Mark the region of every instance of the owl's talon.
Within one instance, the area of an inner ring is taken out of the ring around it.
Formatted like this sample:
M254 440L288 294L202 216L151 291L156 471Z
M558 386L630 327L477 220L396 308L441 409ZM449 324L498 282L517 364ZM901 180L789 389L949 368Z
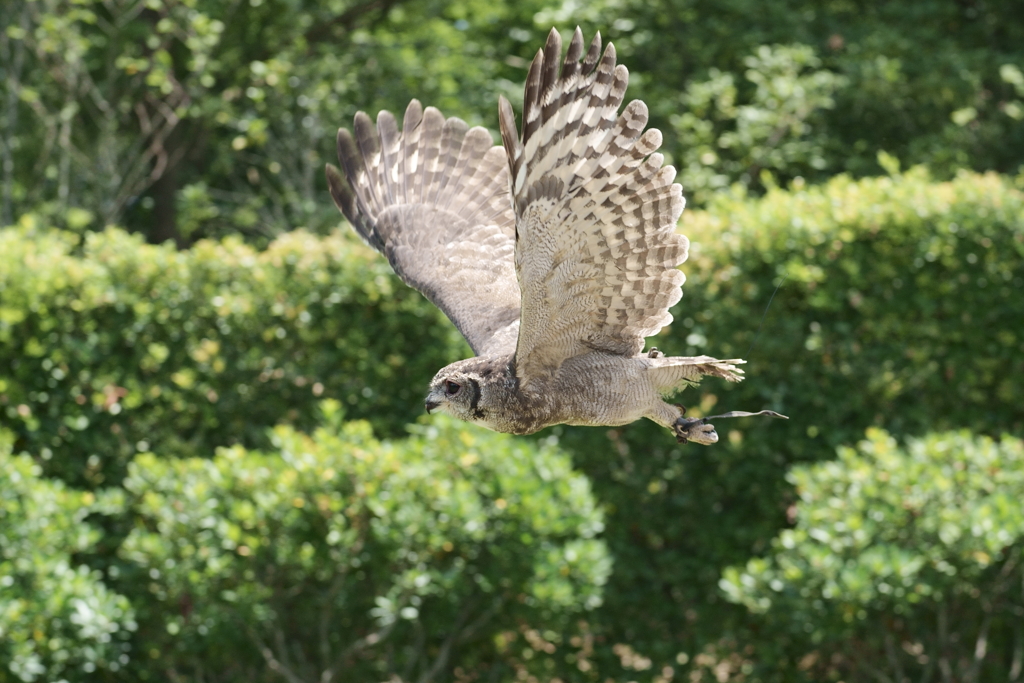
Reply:
M710 445L718 442L718 436L713 425L705 423L703 418L690 418L680 417L673 425L673 431L677 438L677 442L682 443L694 442L703 445Z

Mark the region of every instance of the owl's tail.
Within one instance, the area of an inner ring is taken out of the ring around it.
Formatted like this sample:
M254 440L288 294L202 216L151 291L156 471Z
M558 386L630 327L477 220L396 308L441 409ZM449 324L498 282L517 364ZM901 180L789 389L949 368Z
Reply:
M658 357L645 359L649 363L648 372L655 387L662 395L669 395L690 386L696 386L704 376L712 376L735 382L742 381L743 370L736 366L746 362L741 359L720 360L707 356L695 357Z

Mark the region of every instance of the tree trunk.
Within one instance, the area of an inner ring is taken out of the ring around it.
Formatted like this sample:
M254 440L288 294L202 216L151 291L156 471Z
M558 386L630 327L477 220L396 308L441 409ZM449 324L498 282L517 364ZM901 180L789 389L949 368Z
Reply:
M180 144L180 130L175 130L168 137L165 143L167 166L152 185L153 209L153 221L149 234L149 240L153 243L159 244L172 239L178 249L183 249L188 245L178 229L176 200L178 188L178 167L181 159L178 148Z

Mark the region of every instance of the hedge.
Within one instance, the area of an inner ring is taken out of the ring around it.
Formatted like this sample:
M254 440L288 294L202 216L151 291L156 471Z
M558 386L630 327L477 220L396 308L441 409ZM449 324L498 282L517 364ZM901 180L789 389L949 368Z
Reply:
M1016 409L1024 397L1024 315L1024 195L1011 179L992 174L962 174L951 182L931 183L922 168L900 176L853 180L841 175L825 185L789 191L775 189L760 201L722 197L710 212L695 214L686 228L698 246L690 264L693 321L687 332L706 337L721 353L749 355L748 381L736 394L782 404L799 419L788 424L787 443L804 442L794 453L808 458L818 436L831 445L858 440L866 424L883 425L899 434L963 427L990 434L1024 430L1024 412ZM760 338L754 343L758 320L773 289L784 278Z
M673 312L677 321L651 342L668 353L748 357L747 380L737 385L709 382L678 397L695 414L725 410L770 408L791 416L789 422L748 419L720 423L721 442L713 448L679 447L666 431L644 422L617 429L554 428L534 438L556 436L587 475L607 514L604 536L616 564L601 605L587 620L587 632L607 644L586 656L588 671L626 678L638 669L747 667L740 643L756 638L761 618L725 600L717 585L723 571L767 552L795 499L785 473L793 465L832 458L838 446L857 442L869 427L884 428L899 439L964 427L979 434L1024 433L1024 251L1024 179L965 173L948 182L933 182L919 169L891 176L771 190L761 199L725 194L706 211L684 213L682 229L693 241L683 299ZM0 310L0 398L18 449L33 453L46 472L77 486L117 485L137 452L209 457L218 445L268 449L267 429L278 422L312 430L320 398L338 398L351 418L368 418L379 436L394 436L421 411L422 390L436 369L468 351L451 326L420 297L391 276L383 259L341 232L321 239L297 232L258 253L236 241L202 242L186 253L145 245L115 229L78 241L25 220L0 234ZM552 633L543 646L559 676L586 676L577 663L579 635Z
M651 343L668 353L747 357L746 380L736 385L709 381L677 397L693 414L769 408L790 416L790 421L751 418L718 423L722 441L712 448L677 447L663 430L643 423L612 430L565 429L561 439L609 509L607 538L616 563L600 615L610 640L629 643L652 662L652 670L702 657L708 677L716 665L739 671L746 659L727 654L768 636L743 608L726 603L717 586L722 571L767 551L795 498L785 477L791 465L833 458L837 447L858 442L869 427L884 428L899 439L963 427L981 435L1024 434L1024 179L965 173L949 182L934 182L919 168L902 174L856 180L840 176L823 185L775 189L759 199L727 194L705 212L684 212L681 229L692 241L683 299L673 311L675 322ZM609 658L612 670L619 670L619 657Z
M792 659L803 662L811 680L918 679L951 675L956 681L1013 680L1024 665L1024 645L1020 625L1024 610L1024 460L1024 441L1007 437L998 442L959 431L911 439L902 447L884 430L872 429L856 448L842 447L835 461L797 467L788 476L799 494L794 526L773 539L769 555L726 570L721 585L730 599L766 616L767 628L777 634L776 645L789 639Z
M350 417L369 419L381 433L396 434L421 411L424 388L437 368L469 352L461 338L419 294L401 284L374 252L343 232L323 239L299 232L282 237L261 253L235 239L200 243L187 252L142 243L141 239L114 228L84 238L43 228L28 216L16 227L0 231L0 405L18 438L17 449L41 454L46 471L80 487L119 482L134 454L151 450L165 456L209 453L221 445L267 446L265 430L281 422L311 429L319 399L342 400Z
M70 490L63 483L43 479L40 467L27 455L11 455L11 434L0 430L0 682L81 680L96 672L119 672L129 660L129 641L137 626L128 599L105 586L101 573L85 564L82 555L95 550L101 531L85 521L89 514L107 509L111 503L107 496L98 500L94 493Z
M484 676L510 670L518 656L499 643L515 639L523 623L555 628L597 606L610 566L605 544L596 538L604 526L585 477L572 471L570 459L551 444L533 444L444 418L404 440L382 443L373 438L368 422L340 422L336 403L328 402L326 424L309 437L283 425L273 431L273 450L263 454L236 447L221 449L214 458L167 459L144 453L131 464L125 486L136 523L120 549L127 575L141 576L141 644L158 652L153 668L189 677L211 676L218 680L450 680L454 668Z

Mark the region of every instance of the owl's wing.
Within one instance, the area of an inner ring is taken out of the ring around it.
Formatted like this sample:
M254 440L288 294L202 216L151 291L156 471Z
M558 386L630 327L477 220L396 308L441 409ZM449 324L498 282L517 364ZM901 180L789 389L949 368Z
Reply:
M384 254L401 279L424 295L450 318L478 355L511 353L515 349L520 305L520 293L514 270L514 216L511 205L505 154L483 127L470 128L458 118L445 118L438 110L413 100L406 110L401 133L391 112L380 111L376 128L364 112L355 114L354 135L343 129L338 131L337 144L342 170L328 164L327 179L335 203L359 234L372 246Z
M516 220L515 264L522 293L521 323L516 352L517 374L523 382L553 374L565 359L594 350L630 356L641 352L645 339L673 320L667 310L681 298L682 273L676 268L687 258L688 240L674 231L684 205L680 185L673 183L675 172L656 151L662 142L659 130L643 130L648 118L645 103L633 100L618 114L629 76L625 66L616 66L615 48L609 43L602 57L599 33L583 58L583 38L577 27L560 70L561 39L554 29L532 62L527 79L521 139L508 101L500 101L500 128L509 163Z

